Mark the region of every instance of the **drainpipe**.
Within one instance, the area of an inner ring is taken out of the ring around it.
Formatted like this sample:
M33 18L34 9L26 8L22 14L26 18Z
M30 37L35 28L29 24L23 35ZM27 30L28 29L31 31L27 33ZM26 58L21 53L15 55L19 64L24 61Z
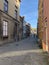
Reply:
M48 38L47 27L47 17L45 18L45 22L46 34L46 50L48 53Z
M46 51L48 51L48 39L47 30L47 26L46 28Z

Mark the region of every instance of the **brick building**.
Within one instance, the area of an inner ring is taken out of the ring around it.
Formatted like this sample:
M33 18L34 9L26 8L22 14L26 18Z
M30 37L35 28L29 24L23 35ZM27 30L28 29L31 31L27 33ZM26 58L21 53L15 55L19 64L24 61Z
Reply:
M49 52L49 32L48 34L49 30L49 0L43 0L42 3L42 9L41 7L42 11L42 22L41 22L39 26L39 21L41 21L41 20L38 21L38 36L41 34L39 33L41 30L42 32L42 46L43 50ZM40 29L40 31L39 30L39 29L42 24L42 29ZM40 5L41 1L40 3L41 0L39 0L39 5ZM39 8L39 10L40 10L40 9ZM41 18L41 17L40 16L40 18ZM40 35L40 37L41 37L41 36ZM39 7L40 7L40 6L39 6Z
M44 51L48 51L49 53L49 0L45 1L47 0L43 0L43 49Z

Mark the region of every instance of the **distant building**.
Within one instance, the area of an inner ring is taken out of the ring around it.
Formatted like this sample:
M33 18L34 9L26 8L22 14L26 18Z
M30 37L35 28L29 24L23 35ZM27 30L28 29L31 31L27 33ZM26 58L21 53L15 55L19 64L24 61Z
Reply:
M19 29L19 39L20 41L23 37L23 23L24 17L20 16L20 20Z
M33 34L37 34L37 29L36 28L32 28L31 26L31 33Z
M29 36L30 36L30 24L25 21L25 17L23 17L23 38L25 38Z
M26 37L29 37L31 33L31 28L29 23L26 23Z
M24 18L23 23L23 38L26 38L26 22Z

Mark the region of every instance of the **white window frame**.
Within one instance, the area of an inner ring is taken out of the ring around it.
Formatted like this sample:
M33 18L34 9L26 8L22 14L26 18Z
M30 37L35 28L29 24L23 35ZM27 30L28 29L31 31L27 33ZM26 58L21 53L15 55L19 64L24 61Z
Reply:
M3 37L7 37L8 35L8 22L4 20L3 23Z

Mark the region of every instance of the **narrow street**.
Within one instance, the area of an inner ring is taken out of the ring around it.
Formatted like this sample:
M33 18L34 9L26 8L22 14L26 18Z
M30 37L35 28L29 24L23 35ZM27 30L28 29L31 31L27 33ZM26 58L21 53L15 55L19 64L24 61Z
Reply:
M0 65L47 65L44 58L45 57L43 53L42 49L39 49L38 45L33 37L29 37L29 38L23 40L19 42L12 43L4 45L0 47Z

